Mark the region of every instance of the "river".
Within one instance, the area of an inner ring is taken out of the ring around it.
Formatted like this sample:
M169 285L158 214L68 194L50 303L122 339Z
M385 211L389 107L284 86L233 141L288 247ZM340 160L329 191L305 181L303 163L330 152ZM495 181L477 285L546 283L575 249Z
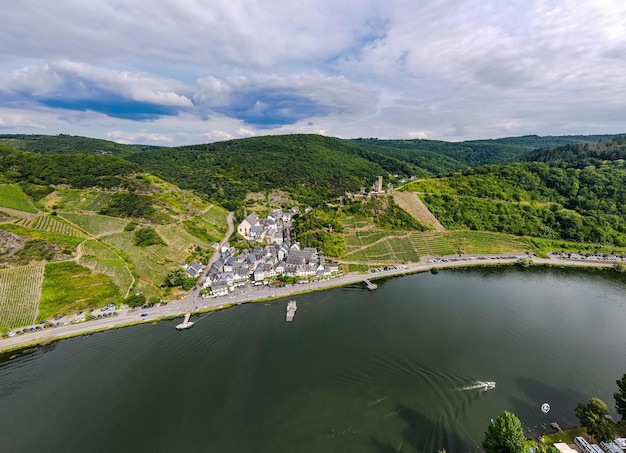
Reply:
M426 273L378 281L378 290L370 292L360 284L296 297L299 306L293 323L285 322L286 299L268 304L249 304L200 316L192 329L180 333L173 328L180 320L110 331L58 342L0 362L0 436L2 452L46 451L307 452L434 452L445 447L449 453L477 451L490 420L506 409L517 414L530 433L537 433L554 420L564 427L576 425L574 405L593 396L601 397L614 412L615 381L626 372L626 277L612 272L557 269L527 269L523 268L447 270L435 275ZM496 381L496 387L488 392L473 387L477 380ZM540 408L545 401L552 405L549 414L543 414Z

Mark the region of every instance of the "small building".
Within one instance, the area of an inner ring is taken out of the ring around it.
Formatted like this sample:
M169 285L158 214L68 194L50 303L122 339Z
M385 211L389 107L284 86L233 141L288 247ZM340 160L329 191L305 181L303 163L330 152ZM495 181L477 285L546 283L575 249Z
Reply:
M218 280L220 281L215 281L211 286L211 295L214 296L218 296L227 295L229 291L227 282L224 280Z
M197 277L202 271L202 265L196 262L193 262L186 270L189 276L193 278Z

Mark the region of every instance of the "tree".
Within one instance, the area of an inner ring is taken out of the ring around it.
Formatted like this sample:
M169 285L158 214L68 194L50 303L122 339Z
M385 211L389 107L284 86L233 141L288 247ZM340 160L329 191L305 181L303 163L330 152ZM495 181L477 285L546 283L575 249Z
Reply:
M485 438L482 445L486 453L525 453L525 445L526 439L519 419L512 413L505 411L498 417L492 423L485 434Z
M142 229L135 230L134 235L134 241L133 241L135 245L145 247L151 245L167 245L167 243L161 238L153 227L140 228Z
M131 294L125 301L126 304L131 307L135 307L144 305L146 303L146 299L145 295L141 294Z
M605 417L610 414L606 403L600 399L594 397L589 400L588 404L585 405L579 401L574 412L579 419L582 426L586 428L588 433L598 441L610 441L613 436L613 428L610 421Z
M181 286L184 282L189 276L185 270L181 267L177 267L169 270L165 279L166 286Z
M616 404L616 409L618 413L622 416L622 418L626 420L626 372L621 379L616 381L620 392L615 393L614 396Z

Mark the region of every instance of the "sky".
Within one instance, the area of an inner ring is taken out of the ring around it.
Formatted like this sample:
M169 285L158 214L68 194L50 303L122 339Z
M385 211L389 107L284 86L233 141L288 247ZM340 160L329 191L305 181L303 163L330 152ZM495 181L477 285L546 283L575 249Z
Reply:
M173 146L273 134L312 133L345 138L430 139L455 141L535 134L550 135L626 133L626 3L622 0L269 0L21 0L2 3L0 43L0 134L67 134L103 138L123 143Z

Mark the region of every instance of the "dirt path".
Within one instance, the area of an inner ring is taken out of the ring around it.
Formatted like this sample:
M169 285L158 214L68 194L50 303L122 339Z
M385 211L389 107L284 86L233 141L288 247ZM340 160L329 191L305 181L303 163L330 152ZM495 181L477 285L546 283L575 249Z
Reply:
M393 194L394 200L400 207L406 211L413 217L421 223L434 229L434 231L441 232L445 231L444 227L426 206L417 194L412 192L394 192Z

